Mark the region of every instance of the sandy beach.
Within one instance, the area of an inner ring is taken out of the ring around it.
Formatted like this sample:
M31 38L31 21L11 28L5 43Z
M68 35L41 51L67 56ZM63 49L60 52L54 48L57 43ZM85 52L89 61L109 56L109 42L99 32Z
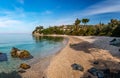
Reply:
M21 74L23 78L81 78L86 77L91 74L86 71L92 67L101 68L107 68L105 67L112 69L120 69L120 61L119 56L112 56L118 54L119 54L118 49L120 47L115 47L111 45L109 47L108 44L105 45L105 41L107 39L112 39L105 37L86 37L78 36L80 37L74 36L65 36L69 38L69 40L66 46L58 53L54 56L50 57L47 58L42 61L40 61L32 66L31 69L27 70L26 72ZM79 64L84 67L84 71L82 72L77 70L73 70L71 66L71 65L75 63ZM94 65L93 63L95 60L99 61L99 63L98 65ZM100 41L101 39L99 38L103 38L106 39L101 41L103 42ZM96 78L98 77L92 76L92 78ZM73 44L73 46L70 46L70 44ZM113 50L117 50L115 52L115 54ZM107 40L107 43L110 41L108 40Z

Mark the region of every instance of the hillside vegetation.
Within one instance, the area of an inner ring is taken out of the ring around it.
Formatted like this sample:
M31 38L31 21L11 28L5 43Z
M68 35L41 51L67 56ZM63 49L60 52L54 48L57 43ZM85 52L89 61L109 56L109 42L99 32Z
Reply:
M46 34L53 34L66 35L70 35L85 36L111 36L120 37L120 20L115 19L111 19L109 23L108 24L104 24L100 22L99 24L95 25L87 25L87 24L90 20L86 18L85 18L81 20L77 18L74 23L73 25L67 25L55 26L51 26L47 28L45 28L42 26L37 26L33 32L31 33L35 34L36 33L48 35ZM82 22L84 25L81 25Z

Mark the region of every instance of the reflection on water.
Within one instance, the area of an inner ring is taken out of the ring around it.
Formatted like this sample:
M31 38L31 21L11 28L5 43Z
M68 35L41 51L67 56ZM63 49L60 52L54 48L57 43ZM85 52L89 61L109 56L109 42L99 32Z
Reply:
M67 41L63 39L65 38L59 37L42 36L38 37L32 36L29 34L7 34L5 35L0 35L0 43L3 43L0 46L0 52L5 53L7 54L8 60L3 62L0 62L0 72L10 72L18 70L20 64L23 63L27 63L32 64L37 62L36 60L38 59L39 60L48 56L54 55L57 52L63 48L65 44L63 44L63 41ZM15 47L20 49L21 50L28 50L30 53L34 58L33 58L29 60L21 60L17 58L12 58L10 54L10 52L12 47Z
M62 37L48 36L33 36L33 38L36 42L36 43L44 41L44 40L54 42L59 42L63 41L64 38Z

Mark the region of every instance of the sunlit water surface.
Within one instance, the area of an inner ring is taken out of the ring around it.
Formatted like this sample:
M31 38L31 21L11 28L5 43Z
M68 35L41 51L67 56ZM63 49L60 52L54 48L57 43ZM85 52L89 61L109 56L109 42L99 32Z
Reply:
M0 52L5 53L7 54L8 60L9 61L6 61L0 62L0 72L9 72L14 71L18 69L20 64L25 62L26 63L32 64L36 62L37 59L45 58L46 57L54 54L64 47L67 42L67 40L61 37L34 37L30 34L0 34ZM29 51L34 58L33 59L25 60L21 60L18 58L12 58L10 54L10 52L13 46L14 47L21 49L19 50L24 50L24 49Z

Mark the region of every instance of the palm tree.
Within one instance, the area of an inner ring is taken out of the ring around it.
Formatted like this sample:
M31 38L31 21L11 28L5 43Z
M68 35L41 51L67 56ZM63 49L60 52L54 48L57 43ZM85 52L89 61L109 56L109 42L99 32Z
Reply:
M83 22L85 27L86 23L88 23L89 21L89 19L85 18L84 18L82 20L82 24Z
M40 25L36 27L36 32L41 33L42 29L43 31L43 26L40 26Z
M79 26L78 26L81 22L82 21L77 18L75 21L75 28L77 32L79 28Z

